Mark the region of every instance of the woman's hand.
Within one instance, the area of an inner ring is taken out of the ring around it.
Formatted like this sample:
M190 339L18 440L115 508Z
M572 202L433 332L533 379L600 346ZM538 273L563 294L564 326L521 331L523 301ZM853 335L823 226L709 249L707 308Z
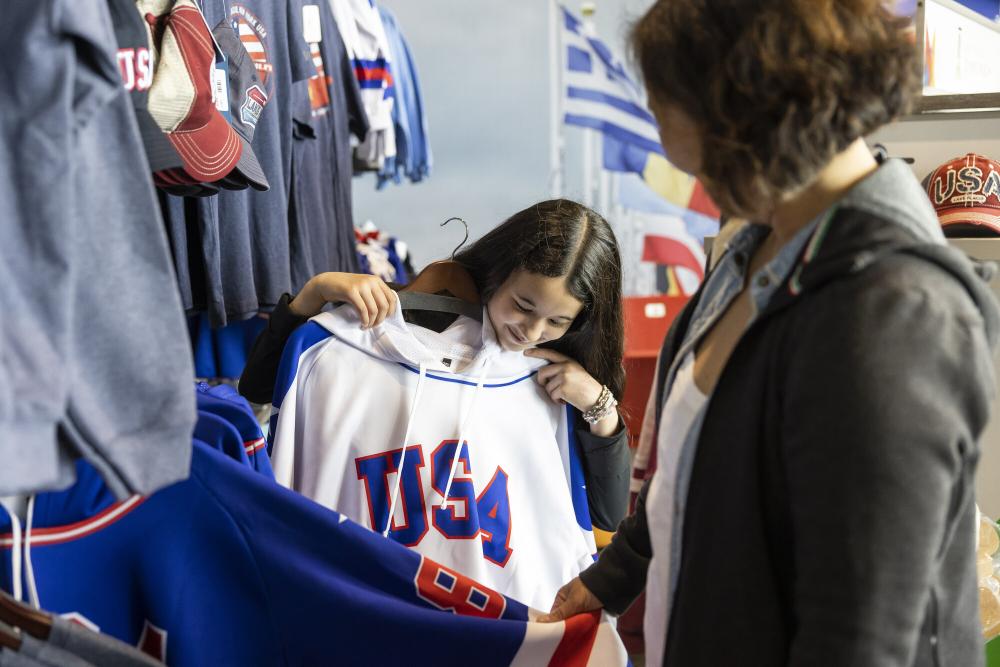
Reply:
M585 586L580 578L576 577L558 591L549 613L536 618L536 622L548 623L561 621L571 616L603 608L603 603Z
M362 328L369 328L381 324L387 316L393 313L397 302L397 295L383 280L373 275L332 272L326 272L312 277L288 305L293 314L302 317L311 317L319 313L327 303L344 302L351 304L358 312L362 322Z
M600 396L603 386L577 362L568 356L553 350L541 348L533 348L523 351L526 356L548 360L550 364L538 370L536 380L546 391L552 400L570 404L582 413L594 407ZM598 436L609 437L618 429L618 413L614 409L610 414L591 426L591 432Z

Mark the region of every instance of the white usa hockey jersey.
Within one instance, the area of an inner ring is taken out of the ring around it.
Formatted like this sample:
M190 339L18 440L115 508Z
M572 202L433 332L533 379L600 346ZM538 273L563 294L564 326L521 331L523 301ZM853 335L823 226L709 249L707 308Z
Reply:
M573 423L567 408L553 403L533 378L543 361L501 349L490 326L462 317L442 334L405 323L399 309L379 327L363 331L354 309L342 308L318 316L295 333L285 348L276 389L272 459L276 480L380 533L524 603L547 610L559 588L592 562L595 549Z

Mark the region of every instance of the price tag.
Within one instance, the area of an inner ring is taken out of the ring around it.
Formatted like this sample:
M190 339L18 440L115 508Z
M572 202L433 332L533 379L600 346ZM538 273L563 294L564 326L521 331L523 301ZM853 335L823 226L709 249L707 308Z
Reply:
M213 96L215 105L218 111L226 118L227 122L231 122L229 98L228 79L229 74L227 57L222 56L222 58L216 61L213 71Z
M303 6L303 35L306 42L310 44L320 43L322 40L322 32L319 6L314 4L308 4Z

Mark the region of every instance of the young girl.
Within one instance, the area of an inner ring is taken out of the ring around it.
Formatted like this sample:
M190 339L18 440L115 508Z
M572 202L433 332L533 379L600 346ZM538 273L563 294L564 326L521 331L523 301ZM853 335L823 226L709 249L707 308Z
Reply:
M547 621L598 608L621 614L645 588L646 665L978 665L984 660L977 608L973 479L993 389L991 349L997 338L998 305L967 259L947 246L925 193L905 162L875 161L863 138L904 112L921 79L905 24L891 15L884 0L658 0L636 26L631 38L667 154L677 166L700 177L723 213L755 222L738 230L664 342L657 387L657 472L599 560L559 592Z
M575 202L563 199L541 202L516 214L454 257L461 276L467 274L475 291L486 306L489 323L503 348L550 361L535 376L552 401L560 401L575 407L576 433L581 445L587 498L598 544L604 543L625 514L628 496L629 456L625 427L613 403L622 396L624 386L620 256L614 235L606 221L593 211ZM326 272L312 278L295 298L283 297L255 344L238 388L253 403L270 403L282 350L293 329L321 311L327 303L346 302L356 309L365 328L378 327L397 307L395 291L376 276ZM410 323L441 331L448 327L456 317L418 311L404 314ZM451 289L459 293L459 283Z

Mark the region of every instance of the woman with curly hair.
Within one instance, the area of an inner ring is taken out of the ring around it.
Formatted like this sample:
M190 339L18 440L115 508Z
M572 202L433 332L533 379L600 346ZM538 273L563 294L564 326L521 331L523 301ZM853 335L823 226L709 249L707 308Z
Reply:
M984 661L977 611L973 479L994 386L991 357L997 334L999 308L970 261L947 246L920 183L902 161L874 159L863 137L906 112L920 81L916 55L901 21L876 0L658 0L635 26L630 37L667 155L679 167L698 176L726 215L750 220L723 248L721 257L664 341L656 387L657 472L597 562L560 590L546 621L597 608L620 614L645 589L646 664L690 667L734 665L973 666Z

